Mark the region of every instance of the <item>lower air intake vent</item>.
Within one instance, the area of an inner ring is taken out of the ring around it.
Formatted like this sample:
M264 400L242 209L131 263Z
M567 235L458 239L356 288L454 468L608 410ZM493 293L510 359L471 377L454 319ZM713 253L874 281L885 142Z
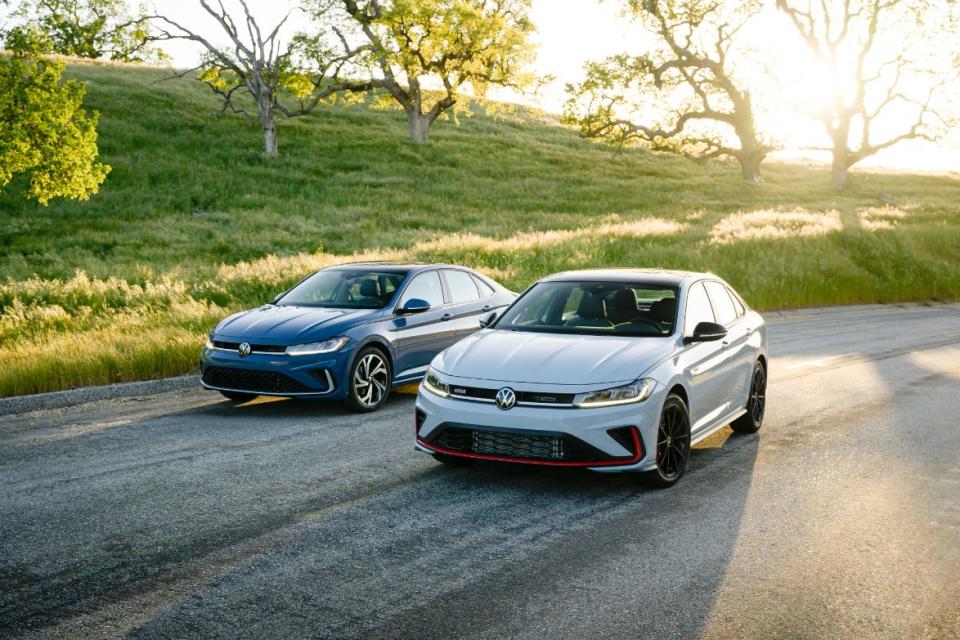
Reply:
M583 463L594 462L606 462L618 460L574 437L566 434L545 434L529 432L507 431L497 431L454 426L444 426L439 429L437 435L428 443L432 446L452 452L483 455L502 458L549 462Z
M225 389L265 393L322 393L325 389L311 388L284 374L266 371L236 369L217 367L208 367L203 374L203 382L210 386Z

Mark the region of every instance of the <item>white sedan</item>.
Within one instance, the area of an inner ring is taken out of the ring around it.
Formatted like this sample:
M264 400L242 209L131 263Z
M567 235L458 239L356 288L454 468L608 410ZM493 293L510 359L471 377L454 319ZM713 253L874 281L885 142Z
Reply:
M485 317L486 327L434 357L416 400L416 448L447 464L485 460L584 468L607 472L641 472L653 486L672 486L683 473L693 444L728 424L738 433L755 433L764 418L767 371L765 322L728 284L713 274L654 270L593 270L554 274L535 283L501 315Z

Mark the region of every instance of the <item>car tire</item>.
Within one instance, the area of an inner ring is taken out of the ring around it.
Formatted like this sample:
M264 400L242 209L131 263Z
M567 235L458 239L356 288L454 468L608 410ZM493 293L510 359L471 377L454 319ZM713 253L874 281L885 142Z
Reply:
M471 464L477 461L474 459L470 458L439 453L432 453L434 459L444 464L452 466L461 466Z
M683 475L690 451L690 421L686 404L679 395L670 394L665 401L662 409L657 433L656 454L656 468L643 474L644 483L653 488L665 488L674 485Z
M751 387L746 408L746 413L735 420L730 425L734 432L744 434L756 433L761 428L765 412L766 376L766 370L762 361L757 361L751 380Z
M237 403L242 403L250 401L258 397L256 394L247 393L230 391L220 391L221 395L230 400Z
M347 407L356 412L370 412L375 411L383 405L389 395L392 382L392 372L389 359L383 351L375 347L368 347L361 350L354 359L349 373L348 386Z

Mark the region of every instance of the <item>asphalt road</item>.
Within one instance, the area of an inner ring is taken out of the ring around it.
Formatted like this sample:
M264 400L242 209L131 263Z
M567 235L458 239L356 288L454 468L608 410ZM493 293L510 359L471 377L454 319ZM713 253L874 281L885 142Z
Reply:
M800 313L770 322L771 376L766 424L757 436L736 436L727 428L696 447L684 479L670 490L645 490L632 477L487 464L448 470L412 448L412 397L398 395L376 416L354 416L337 406L280 400L234 406L205 391L185 391L0 417L0 635L7 637L83 637L580 638L621 637L960 638L960 306L939 306Z

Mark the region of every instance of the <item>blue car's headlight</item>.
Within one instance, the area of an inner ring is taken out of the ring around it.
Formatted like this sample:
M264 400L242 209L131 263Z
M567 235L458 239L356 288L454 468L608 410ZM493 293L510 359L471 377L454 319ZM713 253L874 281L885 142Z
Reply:
M214 330L211 330L208 334L205 344L204 349L208 351L214 349L213 340L214 334Z
M291 356L312 355L317 355L331 353L338 351L344 347L350 340L345 337L337 337L328 340L289 346L286 349L286 354Z
M647 378L636 380L626 385L583 394L575 400L576 406L584 408L594 408L641 402L649 398L656 384L654 380Z
M447 397L450 392L450 386L439 379L432 369L428 368L421 386L425 390L435 395L442 397Z

